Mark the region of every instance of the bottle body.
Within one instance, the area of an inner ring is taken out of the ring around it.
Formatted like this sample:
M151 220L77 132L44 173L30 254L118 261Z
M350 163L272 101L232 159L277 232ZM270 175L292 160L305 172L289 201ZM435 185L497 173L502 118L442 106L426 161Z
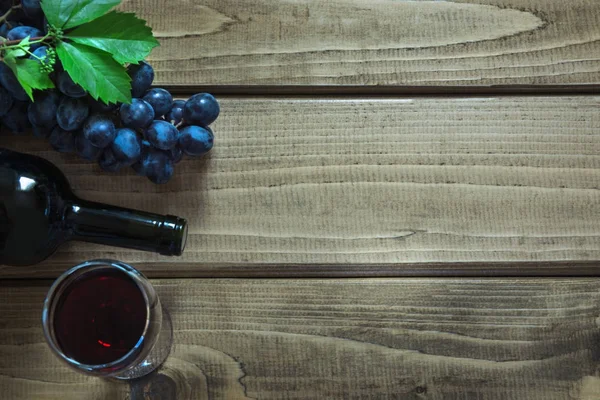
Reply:
M59 169L51 163L38 157L0 149L0 265L31 265L41 262L55 252L60 245L69 240L77 240L156 252L166 255L181 255L185 244L187 233L187 225L185 220L172 216L165 216L86 201L76 197L71 190L67 180Z
M66 233L62 228L62 221L61 212L65 204L65 198L71 197L69 185L61 172L52 164L42 159L31 159L27 156L12 152L0 150L0 264L13 265L30 265L38 263L50 256L59 246L67 240Z

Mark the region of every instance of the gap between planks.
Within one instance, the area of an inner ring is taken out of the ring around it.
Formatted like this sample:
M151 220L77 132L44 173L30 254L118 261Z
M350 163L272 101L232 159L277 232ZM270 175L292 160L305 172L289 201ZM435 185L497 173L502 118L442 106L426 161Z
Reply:
M425 279L444 278L587 278L600 277L600 261L565 261L523 262L510 262L423 263L370 265L366 266L362 264L334 265L314 264L310 265L300 264L286 264L284 269L279 265L243 265L215 264L210 268L199 266L195 268L193 263L176 263L168 272L162 269L157 271L145 268L154 264L146 262L130 264L134 267L141 269L148 278L153 279L290 279L335 279L346 278L350 279L405 278ZM35 281L41 284L55 278L55 272L59 266L50 263L48 274L42 270L37 271L35 276L29 277L18 275L3 274L0 283L25 281L30 282ZM64 265L65 271L73 265Z
M521 85L493 86L446 86L442 87L430 86L378 86L356 85L341 86L329 85L319 85L315 86L307 85L262 86L250 85L194 85L190 86L174 85L160 85L164 88L177 95L183 96L203 92L208 92L215 95L246 96L337 96L352 97L361 96L376 97L383 96L440 97L515 96L562 96L595 95L600 94L600 84L585 84L583 85L541 85L537 86Z

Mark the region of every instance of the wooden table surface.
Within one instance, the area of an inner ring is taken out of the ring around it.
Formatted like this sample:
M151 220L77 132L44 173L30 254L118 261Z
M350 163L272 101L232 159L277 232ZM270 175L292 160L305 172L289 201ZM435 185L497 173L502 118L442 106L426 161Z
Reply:
M54 153L45 142L26 137L1 137L0 146L40 155L56 163L68 175L76 193L83 198L187 218L191 224L188 247L181 259L89 244L68 244L43 264L27 268L0 267L0 399L74 399L357 399L600 400L600 171L600 50L600 2L593 0L455 0L451 2L387 0L191 0L153 1L129 0L120 7L146 18L163 44L150 57L157 71L156 84L174 90L183 97L205 89L218 95L223 113L215 125L216 149L205 159L182 161L171 183L158 187L131 172L109 175L77 158ZM132 264L150 277L174 321L174 350L160 373L128 385L79 375L60 364L45 346L40 323L42 300L53 278L72 265L91 258L115 258Z

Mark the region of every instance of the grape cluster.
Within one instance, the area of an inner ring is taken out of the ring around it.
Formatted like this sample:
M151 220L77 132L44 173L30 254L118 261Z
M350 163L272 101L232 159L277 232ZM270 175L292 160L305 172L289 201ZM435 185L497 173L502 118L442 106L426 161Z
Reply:
M0 124L3 130L8 130L16 134L22 134L31 130L35 136L47 138L55 150L64 153L74 152L85 160L97 162L104 171L115 172L130 166L139 174L158 184L167 183L173 175L174 167L186 155L194 157L204 155L212 149L214 140L213 132L209 126L217 119L220 109L218 102L211 94L205 93L196 94L187 100L174 100L170 92L161 88L152 88L154 73L152 66L146 62L130 65L127 72L131 78L132 102L128 104L106 104L90 97L82 87L73 82L68 73L62 69L54 51L46 46L32 47L33 53L30 58L40 62L43 68L54 68L51 77L57 89L35 92L35 102L31 102L11 70L0 61ZM22 0L21 12L11 15L11 20L0 25L0 35L10 40L19 40L29 36L43 36L45 23L38 0ZM13 5L11 1L0 0L0 16L7 3Z

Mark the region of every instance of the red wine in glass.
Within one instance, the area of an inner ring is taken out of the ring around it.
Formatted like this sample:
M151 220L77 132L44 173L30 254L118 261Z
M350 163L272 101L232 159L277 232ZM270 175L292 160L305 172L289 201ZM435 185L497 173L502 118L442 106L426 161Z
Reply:
M77 279L67 287L58 300L55 312L54 329L58 345L66 356L84 364L96 365L109 363L118 360L134 348L142 336L147 318L146 306L143 294L134 281L121 271L113 269L100 269Z
M45 299L42 320L44 334L51 350L64 362L77 371L96 376L120 379L132 379L147 375L162 364L170 352L172 341L172 329L169 317L150 282L138 271L129 265L113 260L94 260L75 266L60 276L51 287Z

